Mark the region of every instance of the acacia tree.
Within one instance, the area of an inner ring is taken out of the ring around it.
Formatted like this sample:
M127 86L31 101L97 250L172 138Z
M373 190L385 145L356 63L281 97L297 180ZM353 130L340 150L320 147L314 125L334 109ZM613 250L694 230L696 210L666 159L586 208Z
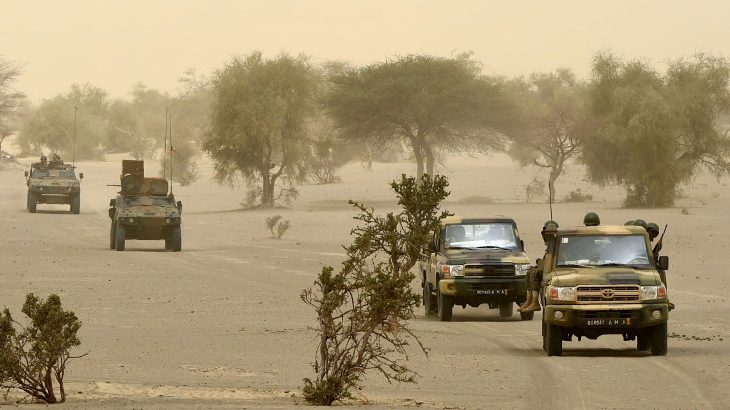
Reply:
M343 67L333 73L326 101L328 111L346 140L365 141L381 146L398 139L405 139L410 145L417 164L417 175L433 174L438 149L457 150L500 148L503 144L495 130L501 122L503 111L509 106L502 94L502 85L497 81L481 74L481 67L466 55L461 55L455 58L443 58L426 55L409 55L359 68Z
M20 106L24 98L24 94L13 87L13 85L21 73L21 69L19 65L0 57L0 120Z
M575 75L568 69L560 69L552 73L533 74L528 80L520 79L514 80L510 87L516 100L514 105L519 107L519 120L515 121L509 132L512 143L509 150L510 155L519 161L522 166L535 166L549 170L548 184L550 200L555 201L555 182L563 172L567 162L579 156L586 136L593 128L586 86L575 79Z
M699 168L705 167L718 177L730 171L730 136L718 130L717 123L719 116L730 108L730 68L723 58L701 55L670 62L667 74L661 74L639 61L625 62L610 54L599 54L593 60L593 82L591 92L593 109L601 121L600 127L585 146L583 157L591 180L600 184L617 183L625 185L627 193L625 202L626 206L661 207L673 205L678 185L689 181Z
M107 116L109 105L107 93L102 89L89 84L80 85L74 84L68 93L58 95L42 102L29 116L18 136L18 142L24 154L38 154L47 149L60 154L67 160L71 159L74 153L74 141L73 137L74 123L74 107L78 107L76 126L77 130L75 143L76 153L76 159L95 159L103 156L103 143L102 138L107 128Z
M306 174L306 159L310 151L306 124L315 111L320 79L318 73L305 56L293 57L285 53L272 60L265 60L260 52L254 52L244 58L235 57L217 72L212 82L213 100L209 133L202 146L215 162L215 177L220 181L234 182L239 177L250 186L261 183L250 191L261 206L266 207L274 206L277 199L291 192L293 182L302 181ZM288 186L276 193L276 186L282 179Z
M108 117L108 124L109 128L106 144L108 152L128 152L136 159L140 160L150 156L156 147L163 145L165 130L165 109L170 103L170 97L165 93L149 88L142 84L136 84L131 91L131 100L117 99L110 107Z

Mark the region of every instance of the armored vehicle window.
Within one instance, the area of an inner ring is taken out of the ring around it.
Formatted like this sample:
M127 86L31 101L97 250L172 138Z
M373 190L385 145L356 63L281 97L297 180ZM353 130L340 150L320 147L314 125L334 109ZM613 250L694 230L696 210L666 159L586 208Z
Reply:
M576 265L605 266L623 265L641 268L649 268L651 264L645 239L642 235L592 235L590 236L562 236L557 239L557 266L572 266Z
M476 224L460 224L448 225L445 230L445 236L444 241L446 249L463 248L503 248L513 250L520 250L517 242L515 230L513 225L508 223L478 223Z
M136 196L132 197L127 197L123 199L123 206L161 206L168 205L172 204L172 200L166 197L140 196Z
M31 176L34 177L41 178L48 177L49 175L49 171L48 169L38 168L33 168L31 171Z

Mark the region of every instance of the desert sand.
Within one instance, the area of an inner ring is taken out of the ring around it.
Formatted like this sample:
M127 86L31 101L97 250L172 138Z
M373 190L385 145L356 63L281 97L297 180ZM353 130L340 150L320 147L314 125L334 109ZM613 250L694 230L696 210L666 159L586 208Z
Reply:
M344 256L341 244L347 243L354 213L345 200L361 199L383 212L396 208L388 182L400 174L415 172L411 162L375 164L372 173L353 162L340 169L341 183L327 185L303 184L299 199L288 208L269 210L241 210L244 189L215 184L210 163L200 160L201 179L189 186L174 186L176 198L184 202L182 253L165 252L163 241L129 241L125 252L109 251L108 203L118 188L105 186L118 182L121 156L109 156L105 162L84 161L76 164L83 174L81 215L70 215L67 207L40 205L37 215L26 212L23 170L33 159L20 157L19 164L4 164L0 170L0 302L18 317L26 292L44 296L58 292L66 308L75 311L82 321L80 353L89 352L88 356L70 363L67 371L68 401L62 408L128 408L291 407L304 404L301 395L302 377L313 377L315 315L298 297L302 289L311 285L322 265L337 265ZM369 374L357 402L379 407L498 408L728 408L730 402L730 278L727 274L730 219L730 181L699 174L673 208L649 210L621 208L622 190L616 187L601 188L585 183L582 167L574 164L558 182L558 198L578 187L594 196L591 203L555 203L553 216L563 226L580 224L586 211L597 211L606 225L637 218L669 225L663 254L670 256L669 293L678 308L670 313L669 355L659 358L635 351L635 344L614 336L565 343L563 357L547 357L542 348L539 313L532 322L500 318L496 310L455 307L452 323L426 319L420 309L411 324L429 351L428 357L414 348L407 362L421 375L417 384L389 384L376 374ZM451 196L443 207L461 215L507 215L516 219L531 260L541 256L540 228L549 215L546 203L525 203L525 187L537 170L519 168L507 156L450 157L441 169L451 180ZM291 221L291 227L281 240L271 238L263 219L276 213ZM414 291L420 293L419 282L413 281ZM154 173L154 164L148 161L148 172Z

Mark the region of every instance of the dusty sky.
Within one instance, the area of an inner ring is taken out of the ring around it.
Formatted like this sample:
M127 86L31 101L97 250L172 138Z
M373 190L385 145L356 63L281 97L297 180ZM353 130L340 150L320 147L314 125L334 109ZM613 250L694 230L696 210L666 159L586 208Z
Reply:
M107 90L114 96L123 96L137 82L172 92L176 90L176 79L187 69L193 67L200 73L209 73L233 55L259 49L271 56L282 50L310 55L315 61L347 60L360 64L380 60L397 54L424 53L447 56L454 52L473 51L489 72L512 76L567 66L582 76L587 76L591 56L597 51L609 48L625 58L644 57L659 66L668 59L701 51L730 56L730 2L724 1L542 1L373 1L318 0L300 1L265 0L253 1L142 0L108 1L76 0L52 1L0 0L0 55L24 64L24 73L17 86L35 101L67 90L72 83L90 82Z

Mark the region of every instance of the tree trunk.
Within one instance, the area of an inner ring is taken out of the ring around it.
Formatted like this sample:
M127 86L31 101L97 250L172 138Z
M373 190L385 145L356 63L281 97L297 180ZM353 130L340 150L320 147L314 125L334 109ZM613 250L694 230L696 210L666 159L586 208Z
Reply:
M417 179L420 180L424 173L424 149L421 143L417 139L413 137L409 137L414 154L416 162L417 168Z
M426 171L427 175L431 178L434 176L435 160L433 149L430 145L424 144L423 146L425 154L426 160Z
M550 200L553 204L555 201L555 182L558 178L562 172L562 165L558 166L553 166L550 172L548 184L549 190Z
M268 172L263 174L262 183L262 195L261 206L267 208L273 207L274 203L274 190L275 186L274 181L271 180Z

